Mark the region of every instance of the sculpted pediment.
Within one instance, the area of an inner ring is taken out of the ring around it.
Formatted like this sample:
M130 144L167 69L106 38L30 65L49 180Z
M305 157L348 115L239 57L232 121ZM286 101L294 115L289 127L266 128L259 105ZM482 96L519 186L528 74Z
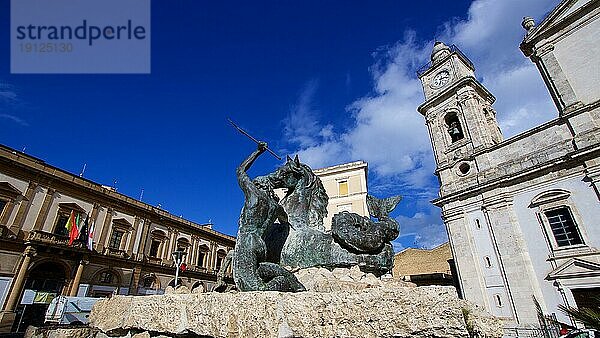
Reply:
M547 279L550 280L567 278L580 277L585 277L600 276L600 264L582 259L578 258L573 258L561 265L554 270L548 274Z
M531 31L525 39L526 42L530 41L543 34L554 27L562 23L565 19L569 19L573 14L583 7L593 2L595 0L564 0L557 6L554 9L550 14Z

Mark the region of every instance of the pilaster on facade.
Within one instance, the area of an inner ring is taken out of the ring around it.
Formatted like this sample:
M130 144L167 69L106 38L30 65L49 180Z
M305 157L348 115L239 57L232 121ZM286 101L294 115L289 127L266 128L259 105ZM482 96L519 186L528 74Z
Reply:
M112 227L112 220L114 211L112 207L108 207L106 211L106 214L103 223L101 232L100 237L98 241L97 248L98 251L102 252L106 245L107 238L109 234L109 231Z
M140 224L143 224L141 218L136 216L132 227L129 236L129 241L127 251L128 256L132 256L134 252L134 247L136 243L138 240L138 229L140 228Z
M516 324L538 325L538 319L533 298L539 299L540 295L539 287L536 287L535 273L531 270L531 262L526 251L526 244L517 225L518 221L514 213L512 203L496 201L496 203L484 206L482 209L489 224L494 246L499 258L500 268Z
M33 230L42 230L47 219L51 204L52 204L56 190L51 188L47 188L43 203L40 211L37 217L34 225Z
M30 181L28 185L27 191L26 191L24 196L20 202L16 217L10 229L14 234L18 236L20 232L32 202L36 190L38 186L37 182Z

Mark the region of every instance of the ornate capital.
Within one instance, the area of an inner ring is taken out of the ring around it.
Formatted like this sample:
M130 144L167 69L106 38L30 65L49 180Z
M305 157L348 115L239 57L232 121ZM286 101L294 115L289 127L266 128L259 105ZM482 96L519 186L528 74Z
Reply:
M450 221L460 219L464 217L464 210L461 208L454 208L452 209L442 210L441 216L444 221Z
M539 58L540 57L553 51L554 49L554 45L552 44L547 44L540 48L541 49L536 50L536 54Z
M473 99L477 99L476 91L472 88L466 88L463 90L458 92L457 95L457 102L461 105L462 105L468 100Z
M26 256L33 257L37 255L37 251L34 247L30 246L28 246L23 253L23 256Z

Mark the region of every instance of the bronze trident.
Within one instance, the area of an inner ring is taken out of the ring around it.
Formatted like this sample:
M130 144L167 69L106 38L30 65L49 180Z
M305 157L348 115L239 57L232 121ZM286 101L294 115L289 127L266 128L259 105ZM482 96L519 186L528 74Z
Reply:
M237 125L229 118L227 118L230 124L242 134L246 136L253 141L258 144L260 144L260 141L259 141L244 130ZM282 160L282 158L269 148L267 146L266 150L272 155L279 160Z

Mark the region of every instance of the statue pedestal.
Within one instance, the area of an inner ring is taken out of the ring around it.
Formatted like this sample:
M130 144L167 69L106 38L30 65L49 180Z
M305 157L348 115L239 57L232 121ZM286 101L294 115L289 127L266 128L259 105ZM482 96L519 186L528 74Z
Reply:
M97 302L90 316L91 326L110 336L124 336L142 333L144 337L161 335L194 334L203 337L373 337L467 337L474 331L481 337L502 337L501 323L465 301L458 299L454 287L407 287L395 282L385 282L377 287L365 282L358 287L326 292L309 291L297 293L265 292L241 292L186 294L168 294L156 296L117 296ZM354 283L350 279L344 283ZM338 288L334 284L330 290Z

